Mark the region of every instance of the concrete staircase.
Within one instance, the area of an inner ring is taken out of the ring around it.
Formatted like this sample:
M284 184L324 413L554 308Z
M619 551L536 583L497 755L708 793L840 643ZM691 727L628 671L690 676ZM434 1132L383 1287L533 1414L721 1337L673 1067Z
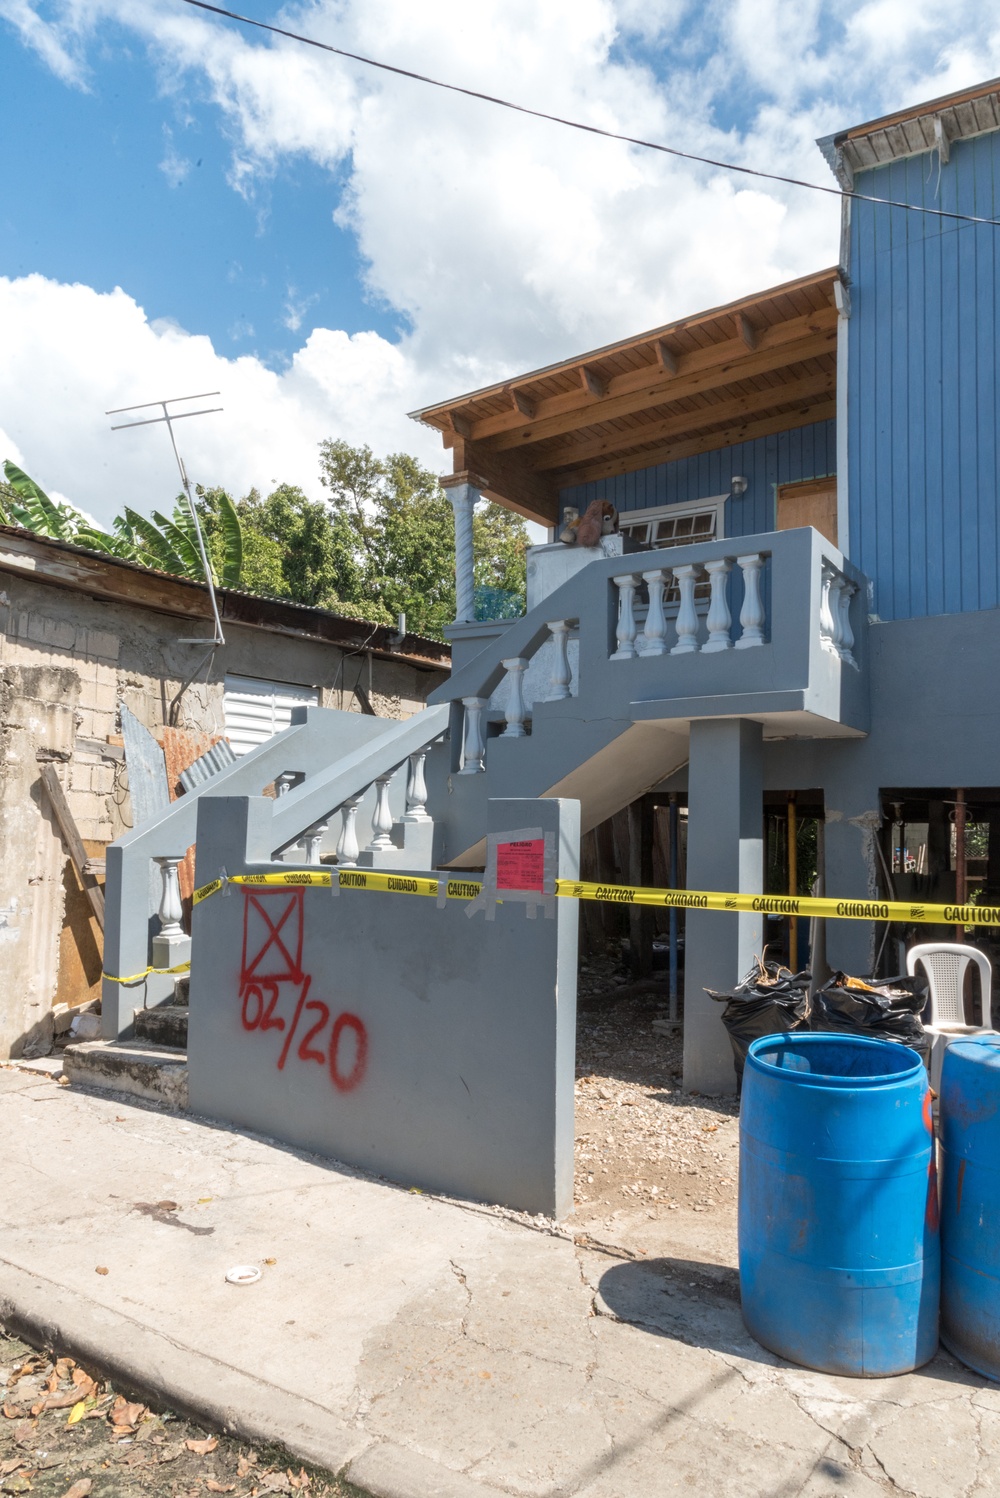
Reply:
M136 1012L133 1038L114 1041L103 1040L70 1044L63 1053L63 1071L73 1085L126 1094L185 1110L188 1104L187 1051L189 977L176 978L173 1002Z

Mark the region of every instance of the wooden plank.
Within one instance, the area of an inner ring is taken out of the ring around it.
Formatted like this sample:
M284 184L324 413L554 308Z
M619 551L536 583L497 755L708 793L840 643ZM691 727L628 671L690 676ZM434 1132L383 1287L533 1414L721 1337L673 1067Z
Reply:
M104 894L94 876L87 871L88 858L55 768L50 761L40 766L40 777L68 853L102 931L104 930L105 914Z
M832 395L835 389L835 369L785 386L771 387L723 399L694 411L682 412L657 421L586 441L564 442L546 451L533 465L537 471L551 470L626 451L641 444L687 434L693 436L700 428L767 411L771 408Z
M676 376L648 371L632 372L611 382L607 396L598 404L575 395L541 403L536 420L529 425L514 417L518 424L512 431L507 417L477 423L473 433L477 440L493 435L488 447L495 451L518 449L604 421L728 385L836 350L837 312L834 308L783 324L762 334L756 351L750 353L737 338L717 347L724 357L718 357L713 349L682 357ZM497 430L500 422L508 430Z
M722 449L733 445L834 418L836 414L836 398L802 409L755 420L748 420L734 426L703 434L690 440L664 444L652 449L628 454L560 474L560 486L566 488L580 484L608 479L676 460Z

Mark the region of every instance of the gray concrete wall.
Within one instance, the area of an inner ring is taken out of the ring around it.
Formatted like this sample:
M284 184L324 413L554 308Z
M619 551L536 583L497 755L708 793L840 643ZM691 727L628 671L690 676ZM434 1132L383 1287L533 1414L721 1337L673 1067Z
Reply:
M562 1217L572 1209L577 904L554 900L549 918L512 898L470 915L466 902L359 891L231 889L198 905L194 916L189 1045L191 1109L388 1176L393 1181ZM197 879L205 883L224 865L229 872L267 870L272 806L258 798L207 798L200 804ZM559 878L578 875L579 811L572 801L490 801L487 827L492 834L535 827L552 836ZM285 938L286 951L271 943L265 913ZM333 1033L340 1034L331 1067Z

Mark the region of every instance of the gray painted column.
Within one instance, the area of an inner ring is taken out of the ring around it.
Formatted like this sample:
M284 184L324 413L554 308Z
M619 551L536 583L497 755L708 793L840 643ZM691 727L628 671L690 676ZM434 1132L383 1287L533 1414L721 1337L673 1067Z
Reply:
M474 506L480 497L479 490L469 483L462 483L448 486L445 491L454 512L456 551L456 623L475 621L474 582L473 520Z
M740 719L693 721L690 738L687 885L695 890L759 893L763 888L762 729L758 723ZM745 973L763 946L763 916L756 914L689 910L686 917L684 1037L684 1088L710 1094L731 1093L736 1089L731 1045L721 1021L721 1006L706 995L704 989L730 990Z

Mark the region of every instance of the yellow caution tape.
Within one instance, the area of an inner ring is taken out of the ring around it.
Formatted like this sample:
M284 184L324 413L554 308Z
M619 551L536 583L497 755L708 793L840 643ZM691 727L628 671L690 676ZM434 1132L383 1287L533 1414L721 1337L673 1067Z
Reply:
M909 902L713 892L616 885L557 879L554 893L560 897L619 904L715 911L762 913L789 916L943 925L1000 927L1000 906L955 905ZM372 870L345 869L339 873L339 888L472 900L482 893L481 881L398 874ZM219 891L225 883L254 887L331 887L331 872L290 871L286 873L246 874L212 881L193 892L195 905ZM134 979L111 980L129 982Z
M191 965L190 961L168 968L159 968L151 966L135 974L124 976L114 976L105 972L101 974L102 979L118 984L127 985L141 981L151 974L163 974L174 975L189 972Z
M479 881L390 873L385 871L346 869L339 872L338 884L340 889L358 889L381 892L437 897L443 893L448 898L469 899L477 897L483 887ZM225 882L236 886L280 888L289 887L311 887L330 888L333 881L331 872L290 871L285 873L250 874L229 876L226 881L216 879L194 891L192 904L197 905L219 891Z
M614 903L702 910L765 913L787 916L817 917L874 921L1000 927L1000 906L952 905L875 900L841 900L823 897L802 897L631 887L564 880L556 880L556 894L565 897Z

